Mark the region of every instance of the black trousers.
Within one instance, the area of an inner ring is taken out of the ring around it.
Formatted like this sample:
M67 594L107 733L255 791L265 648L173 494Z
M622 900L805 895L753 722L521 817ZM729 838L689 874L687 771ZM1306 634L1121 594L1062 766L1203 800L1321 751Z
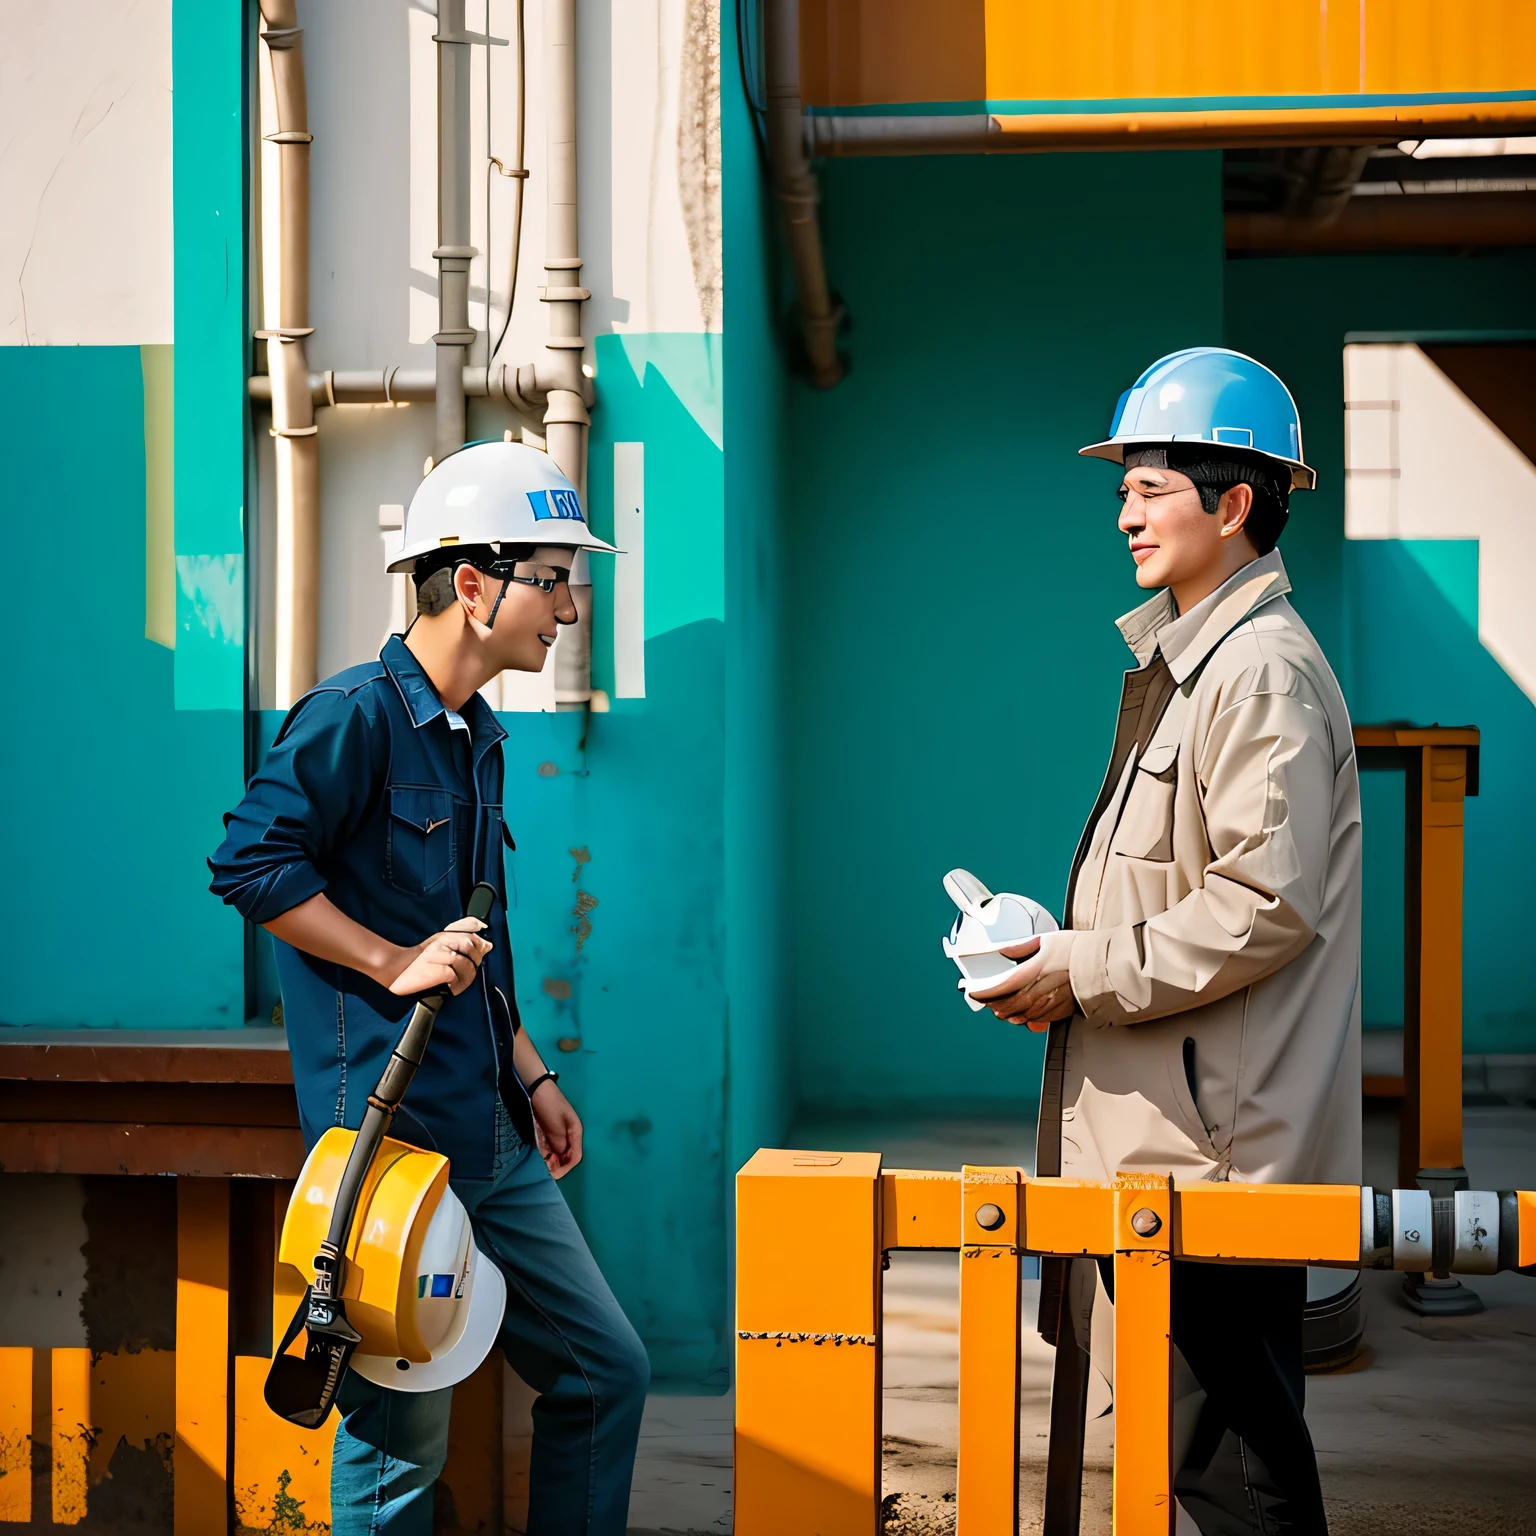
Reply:
M1306 1296L1306 1270L1298 1267L1224 1265L1175 1260L1172 1285L1172 1336L1206 1395L1192 1443L1174 1478L1174 1494L1205 1536L1250 1536L1254 1532L1326 1536L1327 1527L1314 1449L1304 1417L1305 1386L1302 1327ZM1113 1297L1112 1264L1101 1261L1106 1285Z

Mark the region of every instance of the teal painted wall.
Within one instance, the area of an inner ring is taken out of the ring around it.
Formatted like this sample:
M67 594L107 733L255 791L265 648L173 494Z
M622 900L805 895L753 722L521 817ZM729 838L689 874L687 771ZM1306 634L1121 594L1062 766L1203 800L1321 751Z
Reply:
M177 0L172 10L175 397L176 707L241 711L245 700L245 467L249 420L246 398L250 343L246 314L246 165L249 152L245 99L248 16L245 5L210 6Z
M775 210L766 191L738 71L722 68L722 107L725 306L725 470L726 674L725 887L727 990L729 1002L729 1164L733 1170L760 1146L783 1144L793 1112L786 962L784 855L784 735L785 643L783 593L786 568L794 565L784 542L781 511L786 380L779 344L779 251ZM736 8L722 5L722 58L736 59Z
M525 1023L584 1118L587 1155L565 1187L599 1262L647 1345L657 1385L664 1390L724 1390L729 1360L725 1289L727 1007L723 878L724 684L723 455L710 434L721 408L717 337L600 337L587 485L593 525L604 534L612 529L614 442L645 443L647 696L597 714L507 715L505 812L519 848L508 860L518 1000ZM611 690L611 645L599 617L593 684ZM597 612L606 613L610 577L597 560Z
M1112 621L1140 600L1118 532L1113 471L1074 452L1103 433L1118 394L1152 358L1177 347L1222 340L1224 268L1218 154L894 158L828 163L820 170L829 270L851 313L852 373L831 393L793 390L784 441L789 861L787 904L799 1097L808 1107L1031 1111L1037 1097L1041 1039L965 1009L938 943L952 912L939 880L954 865L1060 908L1072 850L1105 770L1122 672L1131 661ZM1152 187L1158 215L1149 234L1139 211Z
M5 607L8 722L0 766L0 795L11 810L5 840L8 876L0 894L0 922L11 935L27 935L0 972L0 1025L147 1027L239 1026L244 1015L241 921L208 896L205 857L221 837L220 816L241 791L242 719L238 710L188 711L176 709L173 653L145 638L145 483L142 373L139 348L44 348L0 347L0 411L9 428L0 527L9 549L37 548L40 528L60 531L57 560L10 584ZM79 410L81 380L89 381L90 411Z
M1408 255L1234 260L1227 265L1226 305L1229 343L1261 357L1285 376L1301 407L1308 457L1319 470L1318 490L1297 500L1283 546L1303 611L1333 658L1355 719L1477 724L1483 731L1481 795L1466 806L1464 1048L1471 1053L1536 1052L1536 960L1522 928L1530 840L1524 836L1529 766L1536 758L1536 708L1477 640L1475 541L1345 541L1344 536L1342 349L1350 332L1387 332L1407 339L1426 332L1536 330L1536 252L1473 256ZM1366 868L1363 1010L1368 1027L1401 1025L1402 788L1395 776L1370 774L1363 783Z

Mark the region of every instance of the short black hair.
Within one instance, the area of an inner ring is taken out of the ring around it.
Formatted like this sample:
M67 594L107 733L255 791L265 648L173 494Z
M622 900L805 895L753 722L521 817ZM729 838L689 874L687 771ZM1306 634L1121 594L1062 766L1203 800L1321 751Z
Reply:
M459 566L467 564L484 573L495 563L511 560L525 560L531 557L535 546L509 543L494 546L489 544L447 546L418 557L412 574L416 587L417 611L420 616L434 617L448 610L454 604L454 573Z
M1291 478L1290 469L1256 453L1210 446L1202 443L1175 443L1126 448L1124 466L1165 468L1185 474L1194 483L1206 512L1214 514L1224 493L1238 483L1248 484L1253 492L1253 503L1243 529L1260 556L1274 550L1287 523Z

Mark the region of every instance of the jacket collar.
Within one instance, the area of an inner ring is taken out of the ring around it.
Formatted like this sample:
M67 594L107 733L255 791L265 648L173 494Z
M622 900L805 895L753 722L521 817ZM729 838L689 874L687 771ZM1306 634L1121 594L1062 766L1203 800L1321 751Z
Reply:
M446 712L446 708L431 681L399 635L392 635L381 651L380 661L399 691L414 726L418 730ZM505 738L507 734L481 695L477 692L472 694L460 713L470 728L475 760L489 747Z
M1181 685L1231 631L1260 607L1292 590L1279 550L1274 550L1239 569L1223 585L1184 614L1176 614L1172 593L1166 589L1116 622L1121 634L1143 668L1160 649L1175 683Z

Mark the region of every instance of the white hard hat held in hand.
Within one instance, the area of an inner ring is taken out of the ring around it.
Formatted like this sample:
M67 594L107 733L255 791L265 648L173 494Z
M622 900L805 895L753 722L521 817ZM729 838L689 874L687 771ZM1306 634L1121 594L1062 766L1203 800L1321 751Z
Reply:
M413 496L405 517L400 552L388 563L389 572L411 572L421 557L452 546L517 545L617 553L616 548L590 532L576 489L546 453L519 442L492 441L470 444L433 466Z
M985 1005L970 998L968 988L983 990L998 983L1020 963L1002 954L1001 950L1041 934L1058 931L1059 925L1049 911L1031 899L1014 893L994 893L971 873L959 868L945 875L943 885L958 909L948 934L942 941L943 952L961 969L960 989L971 1011L982 1011Z

